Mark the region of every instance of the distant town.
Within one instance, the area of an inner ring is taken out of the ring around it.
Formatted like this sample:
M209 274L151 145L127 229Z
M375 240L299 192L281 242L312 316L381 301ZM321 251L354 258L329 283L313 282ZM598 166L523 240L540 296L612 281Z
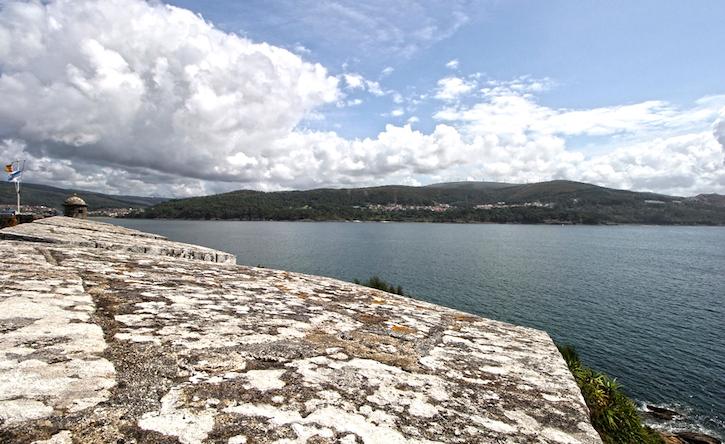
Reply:
M371 211L382 212L413 211L428 211L440 213L458 208L457 206L443 203L436 203L432 205L405 205L394 203L387 204L369 204L363 207L359 206L351 207L357 209L363 208ZM537 201L532 202L516 203L498 202L489 204L484 204L474 205L473 208L481 210L487 210L507 208L554 208L555 204L552 202L544 203Z

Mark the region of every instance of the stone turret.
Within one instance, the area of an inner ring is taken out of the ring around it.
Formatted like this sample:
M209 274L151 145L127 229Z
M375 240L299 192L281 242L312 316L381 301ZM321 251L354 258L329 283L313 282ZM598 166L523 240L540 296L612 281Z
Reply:
M64 216L75 218L83 219L87 219L88 213L88 208L86 202L81 198L75 194L71 195L65 200L63 205L64 209Z

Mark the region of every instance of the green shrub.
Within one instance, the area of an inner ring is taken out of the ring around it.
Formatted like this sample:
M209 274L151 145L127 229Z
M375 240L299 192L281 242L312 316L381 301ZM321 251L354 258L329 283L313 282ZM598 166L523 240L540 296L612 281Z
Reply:
M402 287L399 285L396 287L381 279L379 276L375 275L370 278L366 281L362 282L357 279L353 281L356 284L362 285L376 289L391 293L400 295L405 297Z
M623 443L642 444L663 444L664 442L658 433L643 425L633 401L624 394L616 380L604 374L587 367L582 364L577 353L571 345L557 345L580 389L590 412L591 423L606 444L619 444Z

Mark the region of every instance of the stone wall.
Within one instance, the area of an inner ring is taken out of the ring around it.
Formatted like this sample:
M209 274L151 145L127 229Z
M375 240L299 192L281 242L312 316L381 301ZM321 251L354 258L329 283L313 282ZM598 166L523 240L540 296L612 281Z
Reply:
M317 443L601 443L588 420L588 413L578 389L561 356L547 334L332 279L231 264L230 255L96 222L54 218L3 231L0 300L0 442ZM159 241L164 247L147 248Z
M236 257L231 254L195 245L168 241L165 237L100 222L61 216L38 219L33 223L19 225L6 229L0 230L0 239L54 243L103 249L127 251L223 263L236 264Z

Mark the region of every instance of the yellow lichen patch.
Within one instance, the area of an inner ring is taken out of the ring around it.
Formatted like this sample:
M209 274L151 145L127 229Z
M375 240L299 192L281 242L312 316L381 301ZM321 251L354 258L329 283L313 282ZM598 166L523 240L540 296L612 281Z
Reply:
M91 296L95 296L103 294L106 289L108 288L108 284L106 283L100 283L102 284L95 285L87 289L87 293L91 295Z
M405 326L397 325L391 325L390 329L395 332L405 334L412 334L416 332L417 331L413 328Z
M370 302L373 304L382 304L386 303L386 300L377 298L372 298L374 299Z
M359 331L351 332L346 339L317 330L312 330L305 336L306 340L324 348L341 348L346 355L375 360L387 365L396 366L407 371L420 371L418 361L420 357L417 351L409 341L404 341L390 336Z

